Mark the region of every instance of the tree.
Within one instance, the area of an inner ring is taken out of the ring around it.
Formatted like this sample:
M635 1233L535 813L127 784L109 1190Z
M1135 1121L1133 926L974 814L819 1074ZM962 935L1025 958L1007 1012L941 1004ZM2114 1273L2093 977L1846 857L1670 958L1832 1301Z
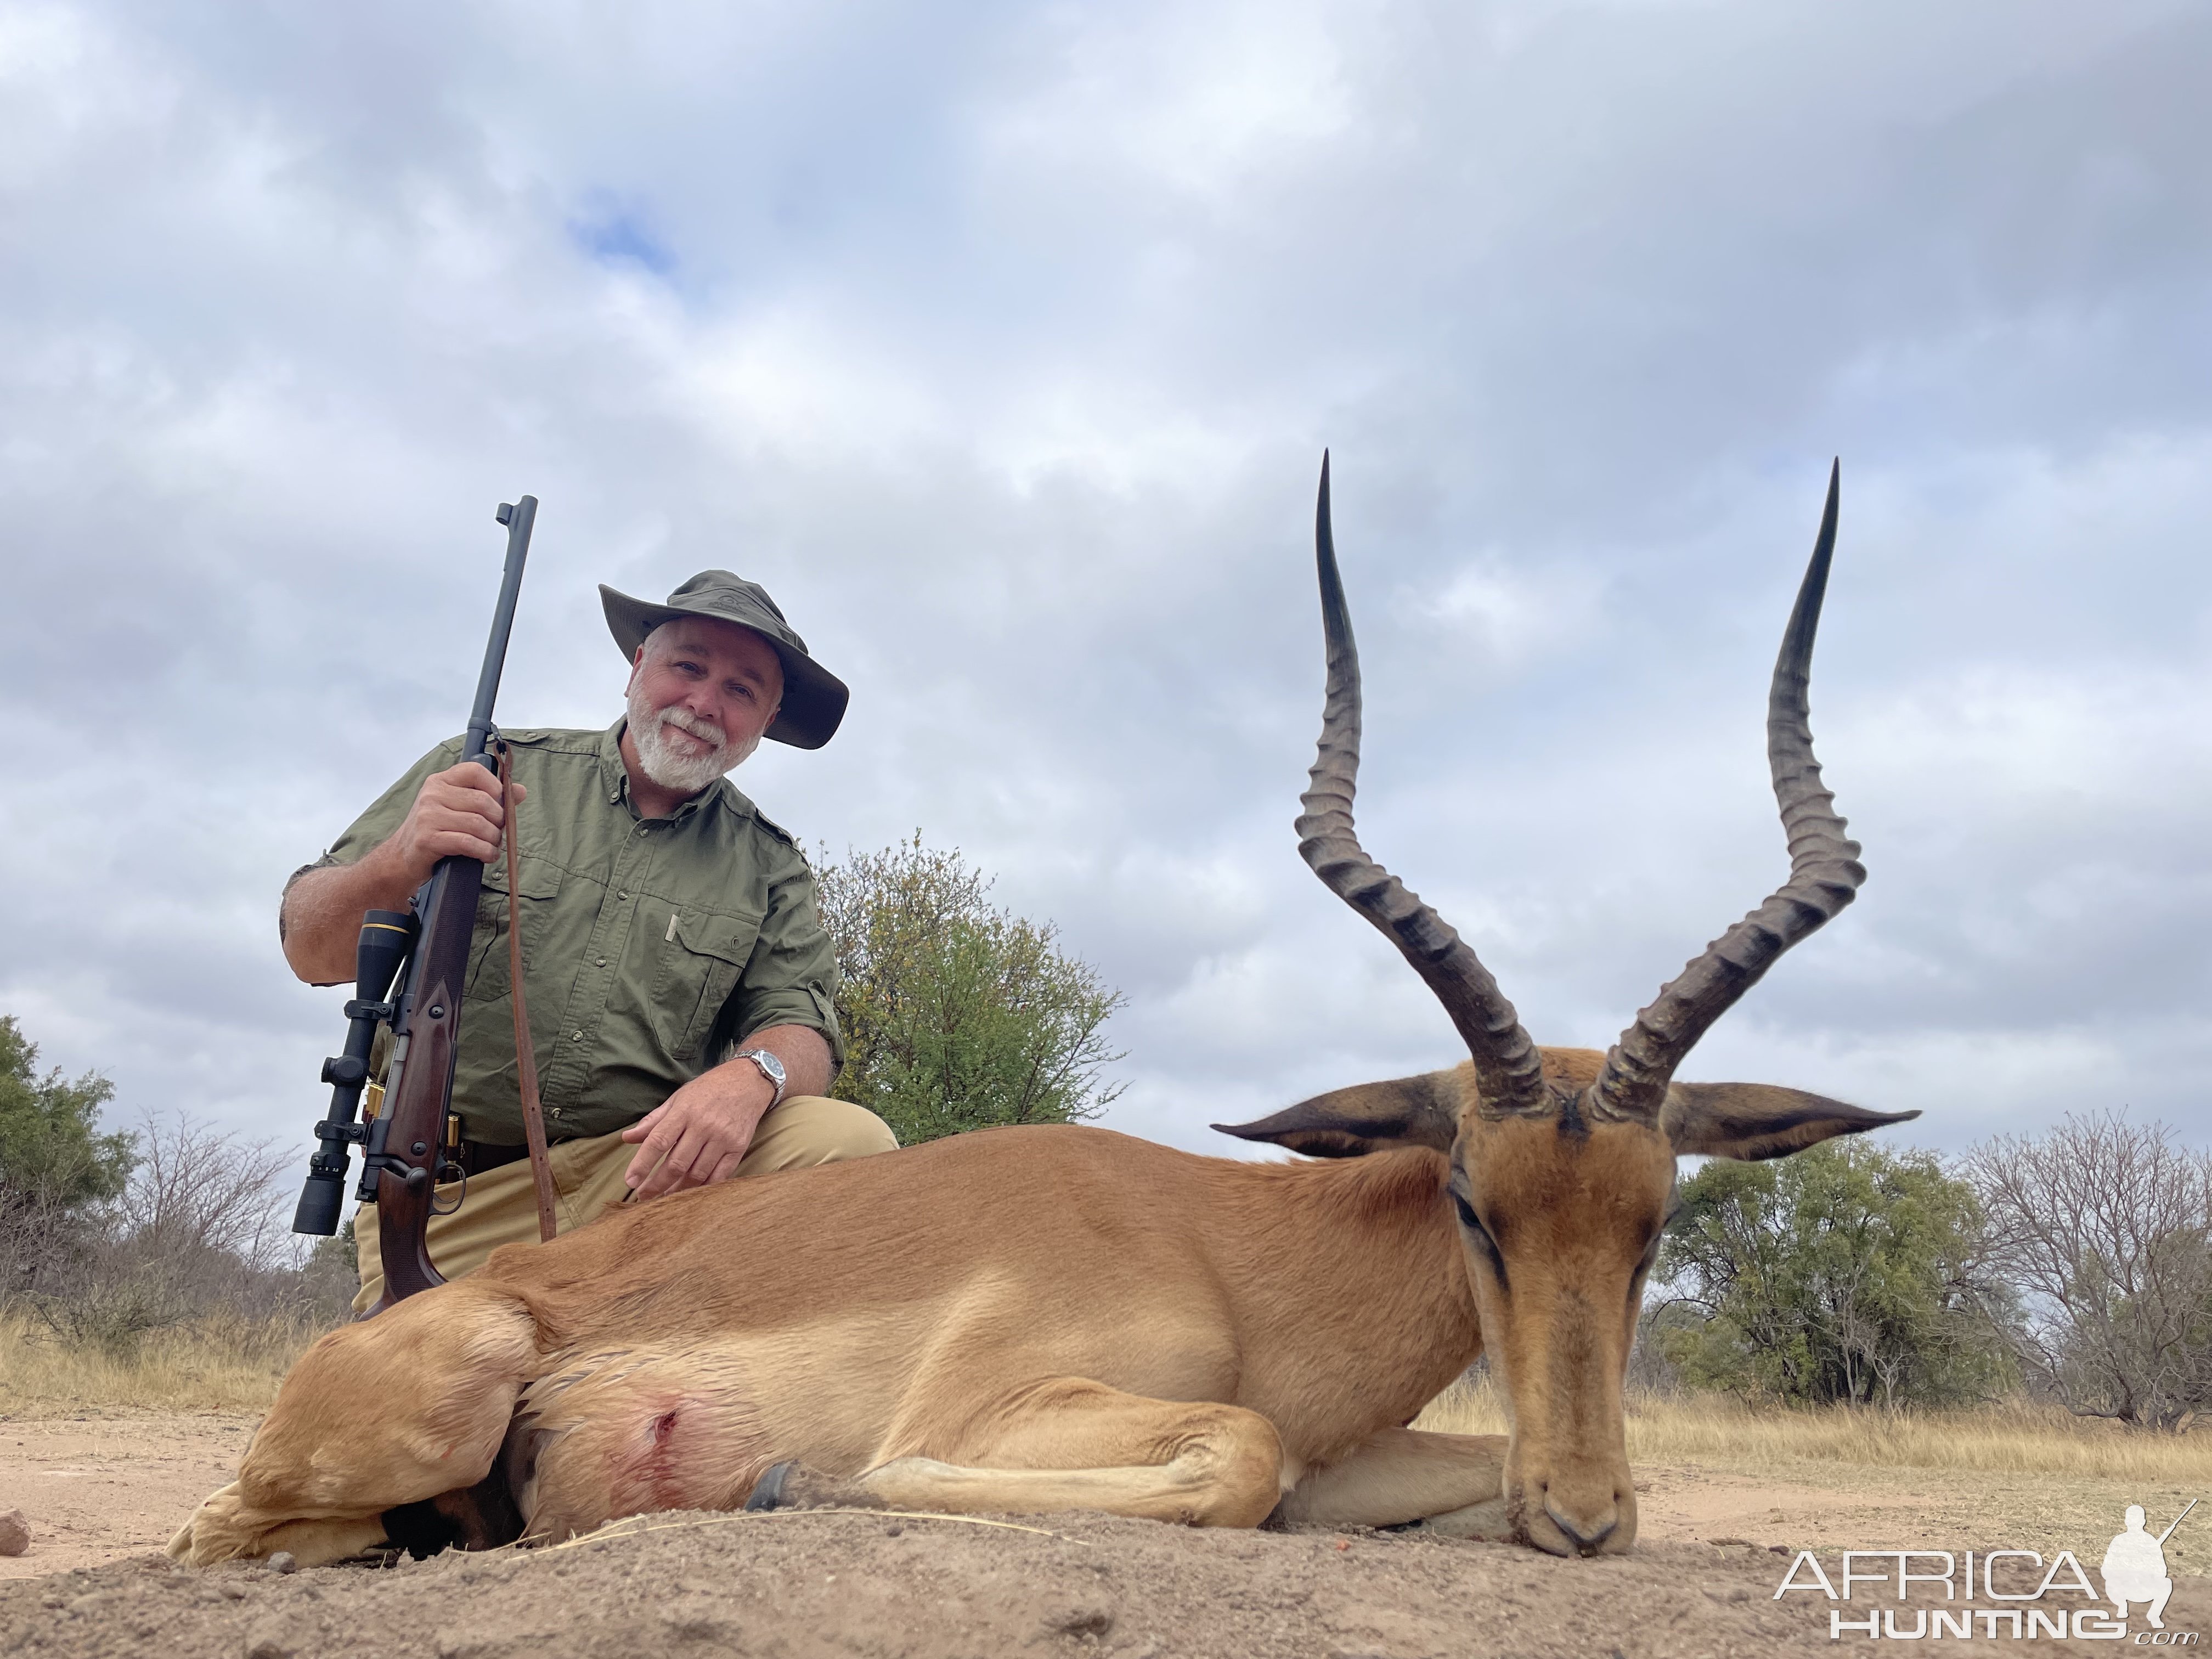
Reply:
M2040 1138L2000 1137L1975 1150L1965 1166L1990 1218L1993 1257L2022 1294L2018 1317L2007 1322L2007 1335L2023 1369L2075 1413L2156 1430L2185 1426L2188 1416L2212 1406L2212 1153L2182 1147L2164 1124L2130 1122L2123 1113L2070 1115Z
M14 1016L0 1016L0 1300L32 1286L44 1274L81 1247L93 1210L123 1194L136 1162L134 1138L126 1133L102 1134L98 1127L99 1109L113 1096L113 1085L94 1071L66 1081L58 1067L41 1076L36 1069L37 1048L24 1036Z
M1945 1174L1932 1153L1896 1153L1857 1140L1834 1142L1771 1163L1712 1162L1684 1183L1657 1271L1686 1314L1656 1322L1661 1345L1691 1382L1765 1392L1802 1402L1941 1403L1983 1394L2001 1380L2004 1362L1987 1310L2003 1297L1984 1267L1982 1214L1970 1186Z
M1101 1075L1122 1055L1110 1050L1102 1027L1123 1000L1090 966L1061 951L1056 928L1018 917L988 902L989 880L954 852L926 849L918 831L912 841L833 864L825 856L817 878L824 923L836 945L842 982L836 1008L848 1049L834 1091L882 1116L905 1145L994 1125L1073 1121L1093 1116L1121 1091Z

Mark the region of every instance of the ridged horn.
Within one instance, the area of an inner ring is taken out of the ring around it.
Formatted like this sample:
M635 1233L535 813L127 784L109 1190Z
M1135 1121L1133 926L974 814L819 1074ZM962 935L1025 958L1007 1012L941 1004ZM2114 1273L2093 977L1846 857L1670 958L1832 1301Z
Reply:
M1770 695L1768 745L1773 785L1791 859L1790 877L1781 888L1706 948L1641 1012L1609 1053L1587 1097L1591 1116L1656 1124L1673 1073L1709 1028L1790 948L1830 921L1851 902L1867 874L1822 778L1813 749L1808 715L1809 665L1834 546L1839 496L1839 463L1832 471L1820 532L1777 661Z
M1327 650L1327 693L1317 753L1296 827L1304 859L1328 886L1387 936L1437 996L1469 1048L1477 1073L1477 1109L1490 1117L1551 1110L1536 1050L1493 978L1448 923L1365 854L1357 837L1352 814L1361 734L1361 691L1358 658L1334 550L1331 520L1328 458L1324 453L1316 512L1316 559Z

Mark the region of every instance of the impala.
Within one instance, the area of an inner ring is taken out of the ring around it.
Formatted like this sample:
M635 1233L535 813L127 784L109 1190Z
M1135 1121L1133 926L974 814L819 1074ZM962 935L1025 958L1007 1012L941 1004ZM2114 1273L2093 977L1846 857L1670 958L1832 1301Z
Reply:
M823 1503L969 1512L1084 1508L1206 1525L1425 1523L1462 1535L1510 1536L1561 1555L1626 1550L1637 1533L1621 1393L1642 1292L1668 1217L1680 1155L1767 1158L1902 1119L1781 1087L1673 1080L1695 1042L1782 954L1849 903L1864 875L1813 758L1807 675L1837 526L1836 475L1772 679L1768 748L1792 866L1786 884L1687 965L1607 1052L1535 1048L1492 978L1449 927L1362 851L1351 816L1361 722L1358 662L1332 542L1326 457L1316 525L1328 678L1319 752L1297 826L1307 863L1394 943L1443 1006L1471 1053L1456 1068L1330 1092L1228 1133L1314 1157L1290 1164L1207 1159L1086 1126L1022 1127L965 1135L870 1159L714 1186L617 1211L550 1243L502 1249L483 1270L322 1337L293 1369L232 1483L200 1507L170 1549L198 1564L287 1550L313 1564L390 1540L417 1548L565 1537L639 1511ZM1486 1352L1511 1406L1509 1436L1456 1436L1407 1429L1421 1406Z

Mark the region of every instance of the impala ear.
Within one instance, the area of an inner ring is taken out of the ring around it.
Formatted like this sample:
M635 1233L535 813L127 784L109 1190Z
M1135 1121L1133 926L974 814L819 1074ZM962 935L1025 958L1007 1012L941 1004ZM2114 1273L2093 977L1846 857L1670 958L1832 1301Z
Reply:
M1856 1133L1917 1118L1918 1109L1891 1114L1875 1112L1804 1091L1773 1085L1732 1083L1672 1084L1668 1088L1659 1124L1678 1155L1701 1154L1753 1162L1786 1156L1838 1135Z
M1243 1125L1212 1125L1218 1131L1249 1141L1270 1142L1315 1158L1350 1158L1398 1147L1418 1146L1447 1152L1456 1134L1462 1099L1453 1071L1350 1086L1316 1097L1263 1119Z

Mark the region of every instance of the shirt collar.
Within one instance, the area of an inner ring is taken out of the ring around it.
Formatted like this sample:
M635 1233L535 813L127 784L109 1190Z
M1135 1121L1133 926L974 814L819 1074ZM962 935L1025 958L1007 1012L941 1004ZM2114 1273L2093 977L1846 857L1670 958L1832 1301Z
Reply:
M627 725L627 714L617 720L602 736L599 760L601 791L610 805L625 807L635 819L636 810L629 799L629 781L620 748L620 738ZM682 802L667 821L680 823L702 810L721 810L741 818L751 811L750 801L724 776L706 789Z

